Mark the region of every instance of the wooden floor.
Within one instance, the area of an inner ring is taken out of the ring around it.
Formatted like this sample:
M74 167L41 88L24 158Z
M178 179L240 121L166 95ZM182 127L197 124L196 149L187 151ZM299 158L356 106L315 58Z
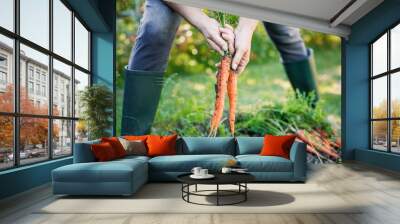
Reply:
M302 223L306 224L321 223L359 223L400 224L400 174L379 169L356 163L347 163L342 165L331 164L327 165L313 165L310 169L308 182L316 183L335 193L346 201L361 201L368 205L360 213L354 214L150 214L37 214L33 212L39 207L54 200L48 185L19 195L0 202L0 223L10 223L46 224L55 223L114 224L180 224L217 224L224 223L231 224L290 223Z

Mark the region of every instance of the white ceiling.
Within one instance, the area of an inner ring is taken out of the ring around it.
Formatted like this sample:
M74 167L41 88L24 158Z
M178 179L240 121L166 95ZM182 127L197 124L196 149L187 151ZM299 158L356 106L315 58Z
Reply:
M202 8L208 8L212 10L217 10L256 19L297 27L309 29L325 33L335 34L346 38L351 32L350 26L382 2L384 0L167 0L179 3Z

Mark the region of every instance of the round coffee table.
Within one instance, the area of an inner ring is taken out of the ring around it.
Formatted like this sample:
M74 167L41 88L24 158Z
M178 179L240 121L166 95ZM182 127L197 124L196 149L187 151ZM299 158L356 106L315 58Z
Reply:
M215 205L219 206L228 205L232 205L244 202L247 200L247 193L249 190L246 184L255 180L255 178L253 175L246 173L233 173L225 174L219 173L213 174L215 177L211 179L194 179L190 177L191 173L188 174L183 174L178 176L176 179L182 183L182 199L189 203L201 205ZM194 202L190 200L190 196L216 197L216 204L206 204ZM231 197L234 196L240 196L239 200L229 203L221 203L221 197ZM215 185L217 189L213 190L198 190L197 185ZM220 189L220 185L234 185L238 186L237 190L228 190ZM190 186L195 186L195 190L190 192ZM210 192L214 192L216 194L205 194Z

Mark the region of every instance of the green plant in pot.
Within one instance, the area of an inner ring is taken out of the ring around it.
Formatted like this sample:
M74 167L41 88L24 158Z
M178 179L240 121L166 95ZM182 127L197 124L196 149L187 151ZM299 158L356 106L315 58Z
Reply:
M107 136L110 136L110 129L112 125L112 118L113 96L111 91L105 86L100 84L96 84L85 88L80 94L80 105L79 105L82 109L82 115L81 117L85 123L88 132L88 136L90 140L96 139Z

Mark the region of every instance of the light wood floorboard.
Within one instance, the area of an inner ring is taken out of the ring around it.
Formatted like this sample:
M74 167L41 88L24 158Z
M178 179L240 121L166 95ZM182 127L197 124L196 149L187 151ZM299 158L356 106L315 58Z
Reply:
M49 184L4 200L0 202L0 223L31 224L67 224L72 223L81 224L220 224L224 223L233 224L279 224L283 223L292 224L317 224L321 223L332 224L338 223L343 224L400 224L400 174L352 162L339 165L335 164L310 166L308 182L315 183L324 187L348 202L362 202L366 204L361 213L353 214L38 214L33 212L38 208L55 200Z

